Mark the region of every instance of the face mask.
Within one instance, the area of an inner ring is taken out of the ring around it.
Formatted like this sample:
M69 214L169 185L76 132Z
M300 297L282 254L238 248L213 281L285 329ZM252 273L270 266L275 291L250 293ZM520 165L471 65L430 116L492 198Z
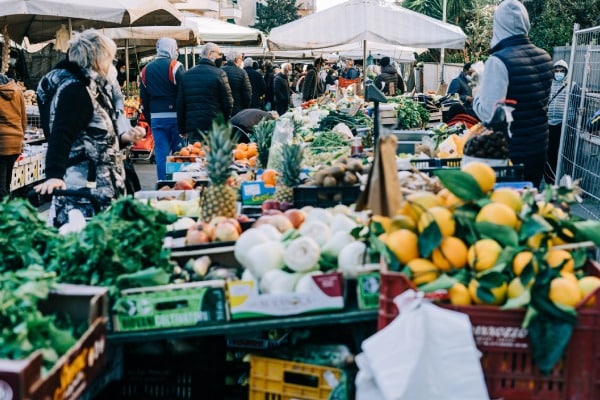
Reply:
M215 58L214 62L216 66L220 68L222 64L222 60L223 61L221 57L216 59Z
M466 75L465 77L467 81L470 81L468 82L472 81L472 77L470 75Z
M560 82L564 79L566 74L563 72L558 72L554 73L554 79L559 82Z

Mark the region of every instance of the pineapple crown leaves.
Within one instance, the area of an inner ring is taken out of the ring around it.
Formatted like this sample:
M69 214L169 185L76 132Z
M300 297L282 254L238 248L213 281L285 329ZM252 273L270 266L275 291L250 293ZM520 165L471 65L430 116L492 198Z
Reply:
M271 145L276 122L275 120L270 120L262 119L258 124L253 127L253 132L250 136L251 140L257 143L258 159L259 163L262 168L266 168L268 163L269 153Z
M213 121L211 129L206 134L206 141L208 148L206 152L207 168L208 177L211 183L217 185L224 185L231 174L230 166L233 161L233 150L238 140L238 134L232 134L232 126L226 122L220 113Z
M285 186L292 187L299 185L301 183L300 176L301 166L303 159L303 149L301 144L283 144L281 152L282 160L281 176L280 179Z

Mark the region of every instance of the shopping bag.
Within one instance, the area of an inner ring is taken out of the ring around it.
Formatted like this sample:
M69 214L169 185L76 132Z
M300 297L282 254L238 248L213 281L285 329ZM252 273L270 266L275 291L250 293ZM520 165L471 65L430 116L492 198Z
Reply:
M410 290L398 296L394 301L400 311L400 315L385 328L361 343L363 352L360 357L362 368L356 378L357 400L369 400L369 397L362 397L366 390L374 394L373 382L381 393L380 399L394 400L434 399L439 400L478 400L489 399L479 358L480 354L475 345L469 318L465 314L441 308L423 299L423 293ZM371 374L373 379L367 379Z
M370 209L374 215L379 215L392 217L396 214L400 207L402 199L396 161L397 141L395 135L391 135L381 137L378 143L378 148L375 154L375 158L369 174L365 188L361 193L356 203L356 211Z

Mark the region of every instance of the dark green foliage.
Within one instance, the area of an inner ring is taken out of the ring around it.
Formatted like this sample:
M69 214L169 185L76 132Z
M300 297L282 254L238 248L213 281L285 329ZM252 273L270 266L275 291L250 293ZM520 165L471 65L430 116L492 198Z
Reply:
M299 18L298 10L300 6L296 6L296 0L267 0L266 4L256 3L256 23L252 27L266 33L268 33L274 28L296 20Z

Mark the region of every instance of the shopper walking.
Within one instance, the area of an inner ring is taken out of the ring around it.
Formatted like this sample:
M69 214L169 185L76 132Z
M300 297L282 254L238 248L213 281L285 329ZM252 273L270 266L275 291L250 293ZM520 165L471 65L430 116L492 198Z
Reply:
M274 104L274 97L273 88L275 75L273 65L268 61L265 66L265 75L264 73L265 89L264 108L266 111L270 111L275 108L273 104Z
M79 190L95 197L103 208L108 207L112 199L124 194L124 171L120 149L122 144L135 142L145 136L145 131L139 127L132 127L119 136L116 127L116 113L107 81L116 51L116 45L112 40L94 30L86 30L74 36L70 43L67 60L62 61L51 71L43 77L38 86L37 95L42 127L48 140L45 171L47 180L33 188L40 194L51 194L56 189L66 189ZM72 197L53 197L50 215L55 215L54 223L58 226L68 222L68 211L78 208L86 218L95 215L89 200Z
M15 81L0 73L0 200L9 195L13 172L14 164L23 150L24 136L27 120L24 97L22 91L15 82Z
M252 58L248 57L244 59L244 69L248 76L250 82L252 94L250 108L255 109L259 109L262 107L263 99L265 95L266 88L265 81L261 73L257 71L254 67L255 63Z
M168 155L177 151L183 146L184 142L178 131L176 109L176 102L178 87L181 81L184 71L183 65L177 61L178 52L177 43L173 38L164 37L159 39L156 44L157 57L143 68L141 72L140 94L144 116L150 124L155 145L155 156L158 180L166 180L166 159Z
M284 114L288 110L290 101L290 89L288 77L292 70L292 67L290 63L284 63L281 68L281 72L276 75L274 82L274 99L275 109L280 116Z
M535 46L528 37L530 23L527 11L523 4L516 0L504 0L497 8L494 14L491 55L486 62L481 87L473 100L473 109L481 121L489 121L498 102L507 99L516 100L516 105L512 114L513 120L510 126L512 136L509 140L509 155L513 163L525 165L525 179L538 187L541 183L546 162L548 143L548 129L547 108L551 87L552 75L552 60L546 51Z
M391 96L393 96L399 93L404 93L405 89L404 81L397 71L395 64L392 63L389 57L386 56L381 58L380 63L381 71L374 81L375 86L385 94Z
M320 84L319 72L322 64L322 58L318 58L314 60L313 65L309 65L307 68L307 72L302 86L302 100L307 101L319 97L324 91L324 84Z
M549 140L548 144L547 161L544 177L546 183L551 184L555 183L559 154L559 148L563 123L563 118L568 95L567 84L568 64L562 59L553 64L553 77L548 108ZM571 132L576 113L576 105L573 100L580 98L581 90L576 82L572 81L570 91L570 103L567 108L569 112L567 120L566 130Z
M234 102L226 72L220 68L223 56L220 47L210 42L203 46L199 63L184 74L177 96L177 115L179 132L187 137L190 142L202 140L204 133L210 129L214 119L221 113L227 121L231 116Z
M243 59L241 53L236 51L232 51L227 54L227 63L221 68L226 72L234 103L231 114L232 116L242 110L250 107L252 96L252 88L247 74L243 67Z

